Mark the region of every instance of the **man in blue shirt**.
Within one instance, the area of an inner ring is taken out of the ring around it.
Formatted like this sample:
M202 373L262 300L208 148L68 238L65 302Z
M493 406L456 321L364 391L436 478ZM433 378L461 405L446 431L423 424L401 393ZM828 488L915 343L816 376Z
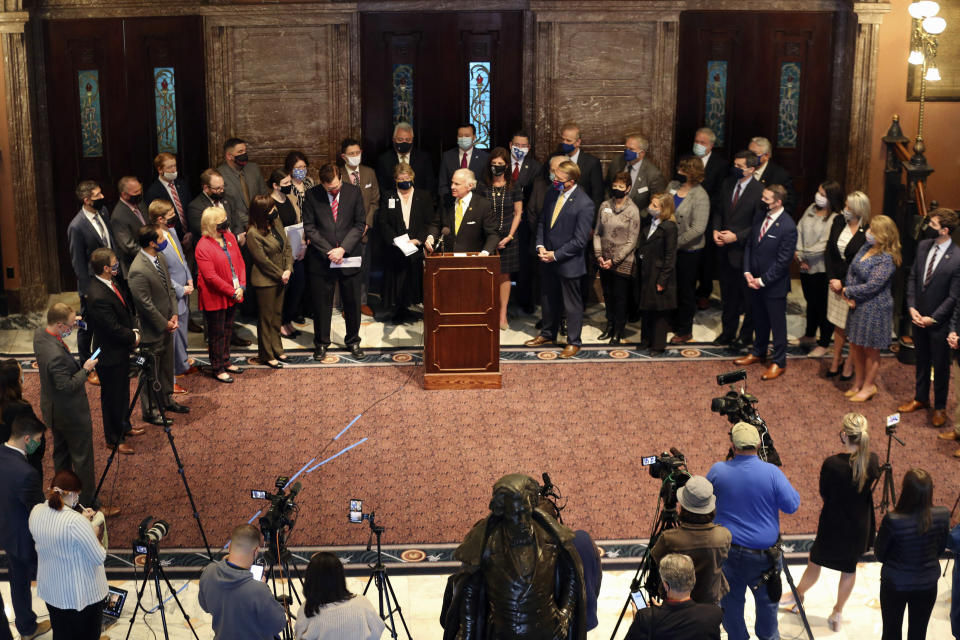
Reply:
M777 600L769 597L765 584L761 584L762 576L772 568L771 560L765 551L777 542L779 535L779 512L794 513L800 505L799 495L779 468L756 457L760 436L755 426L740 421L730 430L735 456L731 460L714 464L706 477L713 485L716 498L716 523L725 526L732 533L732 545L722 569L731 589L721 600L724 627L730 640L747 640L749 636L743 616L745 590L749 587L753 593L756 607L755 633L759 640L776 640L780 638L777 621ZM772 579L779 580L779 573Z

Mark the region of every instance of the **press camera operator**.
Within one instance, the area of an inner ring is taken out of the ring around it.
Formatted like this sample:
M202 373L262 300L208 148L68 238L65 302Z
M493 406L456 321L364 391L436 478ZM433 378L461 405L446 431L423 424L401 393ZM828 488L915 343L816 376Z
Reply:
M729 553L723 565L723 573L731 590L720 600L723 611L723 626L730 640L747 640L749 636L743 615L745 592L748 588L753 592L756 608L755 632L759 640L778 639L777 604L781 594L779 551L774 547L780 535L779 512L794 513L800 506L799 495L779 468L760 459L756 456L761 437L755 426L739 421L730 431L734 455L732 459L714 464L707 475L716 495L716 521L730 530L732 541Z
M702 476L693 476L677 490L678 506L678 527L664 530L651 550L652 559L659 565L662 559L669 554L684 554L692 560L696 574L696 583L690 595L695 602L716 605L730 589L721 569L731 547L731 534L729 530L713 521L716 511L716 500L712 483Z
M212 615L215 640L251 640L259 638L266 640L278 635L286 624L286 616L284 608L274 597L266 583L254 579L250 571L261 543L261 533L254 525L245 524L232 529L228 557L204 567L199 583L199 603L202 609Z

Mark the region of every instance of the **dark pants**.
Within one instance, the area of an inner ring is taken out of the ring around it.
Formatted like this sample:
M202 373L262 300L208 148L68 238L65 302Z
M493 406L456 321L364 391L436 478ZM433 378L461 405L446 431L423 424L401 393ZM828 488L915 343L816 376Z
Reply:
M698 284L696 290L696 297L701 298L709 299L713 291L713 284L717 272L716 268L717 262L717 248L712 236L709 224L705 234L706 242L705 246L702 252L702 258L698 266L697 273Z
M751 290L750 297L750 303L753 311L756 333L753 349L753 354L762 358L766 357L771 331L773 336L773 362L781 367L786 367L786 348L787 338L786 315L786 297L768 297L762 288L758 290Z
M744 313L743 325L740 329L739 338L744 341L749 341L753 334L753 323L752 312L748 303L748 289L742 269L731 265L725 255L721 255L721 271L720 275L722 311L722 337L731 340L738 337L737 330L740 323L740 314Z
M89 359L92 353L91 348L93 334L91 330L78 327L77 332L77 337L78 355L81 361L84 362ZM85 318L87 314L86 310L87 300L87 296L80 296L80 309L78 312L81 318Z
M565 315L567 324L567 341L569 345L581 346L581 334L583 314L583 303L581 297L581 285L583 278L566 278L556 274L556 264L544 264L541 269L542 289L541 303L542 307L542 324L541 335L555 341L558 335L561 318Z
M538 274L538 261L534 253L530 252L531 238L531 232L526 222L521 222L518 228L516 241L519 245L519 270L516 276L516 285L513 297L518 305L525 310L531 309L536 305L535 288L534 284Z
M32 552L28 558L7 553L7 556L12 606L15 617L15 625L20 635L24 636L29 635L35 631L37 626L37 617L32 608L31 582L36 578L37 560L36 553ZM10 628L4 619L5 628Z
M258 303L258 358L263 362L275 359L283 354L280 331L284 291L284 286L277 285L266 287L253 287Z
M651 350L662 351L666 348L666 338L668 327L668 318L671 312L662 310L642 310L641 333L641 343L648 344Z
M294 318L299 317L301 313L301 304L306 284L306 277L304 260L297 260L294 264L291 276L285 288L282 316L281 320L282 324L287 324L292 322Z
M99 640L101 631L103 601L99 601L86 607L82 610L60 609L53 606L48 603L47 607L49 611L53 640Z
M73 423L68 425L68 429L62 429L59 425L55 424L50 427L54 437L53 461L55 473L65 469L71 469L80 479L82 487L79 499L82 504L95 508L93 498L96 487L96 482L94 466L94 457L91 430Z
M926 630L937 596L937 588L935 584L931 589L912 591L898 591L881 581L880 594L881 611L883 626L882 640L900 640L902 636L903 619L905 608L909 607L907 640L923 640L926 636Z
M0 597L0 640L14 640L9 628L9 621L5 613L5 608L2 597Z
M339 283L341 299L346 328L345 335L345 345L349 346L360 343L359 329L360 325L360 287L361 277L360 272L344 276L341 269L328 269L326 273L310 273L310 281L314 306L314 348L331 345L330 332L334 293L337 284Z
M771 568L771 562L767 555L743 548L731 547L727 559L723 562L722 571L729 584L730 590L721 600L720 606L723 610L722 624L727 633L728 640L748 640L749 636L744 619L744 607L746 591L751 590L754 599L756 615L754 631L758 640L771 640L779 638L777 614L778 603L770 600L765 585L756 588L765 572Z
M676 263L677 283L677 307L673 314L672 322L674 333L681 336L691 334L696 310L696 284L700 268L703 250L691 251L678 250Z
M257 317L257 303L256 296L252 295L244 295L243 301L239 303L240 311L244 316L251 318ZM245 243L241 248L241 255L245 264L245 274L246 278L245 282L249 283L251 279L251 273L254 262Z
M632 280L631 276L620 274L608 269L599 270L605 306L607 324L613 329L614 335L621 336L624 332L627 316L627 307L629 291Z
M934 373L934 409L945 409L948 395L950 371L950 360L952 351L946 344L946 337L949 331L949 327L936 325L922 329L913 324L913 335L915 343L916 363L916 370L915 399L924 403L929 402L930 386L930 370L932 365Z
M150 378L154 378L160 383L159 398L154 398L156 392L150 392L146 387L146 382L140 396L142 414L145 417L159 413L160 408L157 404L157 400L165 406L170 403L173 390L174 376L174 358L173 335L168 333L161 342L144 344L141 352L148 351L154 355L146 358L145 367L149 368Z
M130 391L129 362L123 362L107 366L98 364L96 369L100 382L100 401L105 439L108 446L120 443L131 427L127 417L130 401Z
M230 345L233 334L233 324L236 306L232 305L225 309L210 311L204 311L210 364L214 375L221 373L230 365Z
M598 268L592 243L588 243L584 250L584 253L587 273L580 279L580 293L583 310L589 305L595 279L596 279Z
M827 319L827 307L828 279L826 273L817 273L813 274L800 274L800 281L803 293L807 305L805 337L815 337L819 328L819 337L817 342L818 346L827 347L830 343L833 332L833 326Z

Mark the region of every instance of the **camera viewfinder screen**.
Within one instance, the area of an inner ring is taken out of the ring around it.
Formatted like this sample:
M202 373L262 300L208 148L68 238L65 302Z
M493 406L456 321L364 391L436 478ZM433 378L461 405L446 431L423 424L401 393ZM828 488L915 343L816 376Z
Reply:
M266 497L266 492L262 490L251 490L251 497L254 499L265 499Z
M350 506L349 521L352 523L359 523L363 521L362 512L362 500L350 499Z
M648 466L656 462L657 458L657 456L653 455L655 456L648 456L642 457L642 466Z

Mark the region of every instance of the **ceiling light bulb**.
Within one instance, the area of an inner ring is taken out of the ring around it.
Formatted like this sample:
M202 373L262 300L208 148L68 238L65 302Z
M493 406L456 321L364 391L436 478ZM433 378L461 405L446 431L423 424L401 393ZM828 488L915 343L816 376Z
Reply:
M936 66L928 67L925 77L927 81L940 81L941 77L938 69Z
M946 22L944 18L937 16L929 17L923 20L922 25L923 29L928 33L932 35L938 35L944 31L946 27Z
M939 10L939 6L938 3L928 0L921 0L921 1L910 4L908 8L909 14L915 19L920 20L937 14Z
M908 60L908 63L912 65L918 65L922 64L924 60L924 56L919 50L915 50L910 53Z

